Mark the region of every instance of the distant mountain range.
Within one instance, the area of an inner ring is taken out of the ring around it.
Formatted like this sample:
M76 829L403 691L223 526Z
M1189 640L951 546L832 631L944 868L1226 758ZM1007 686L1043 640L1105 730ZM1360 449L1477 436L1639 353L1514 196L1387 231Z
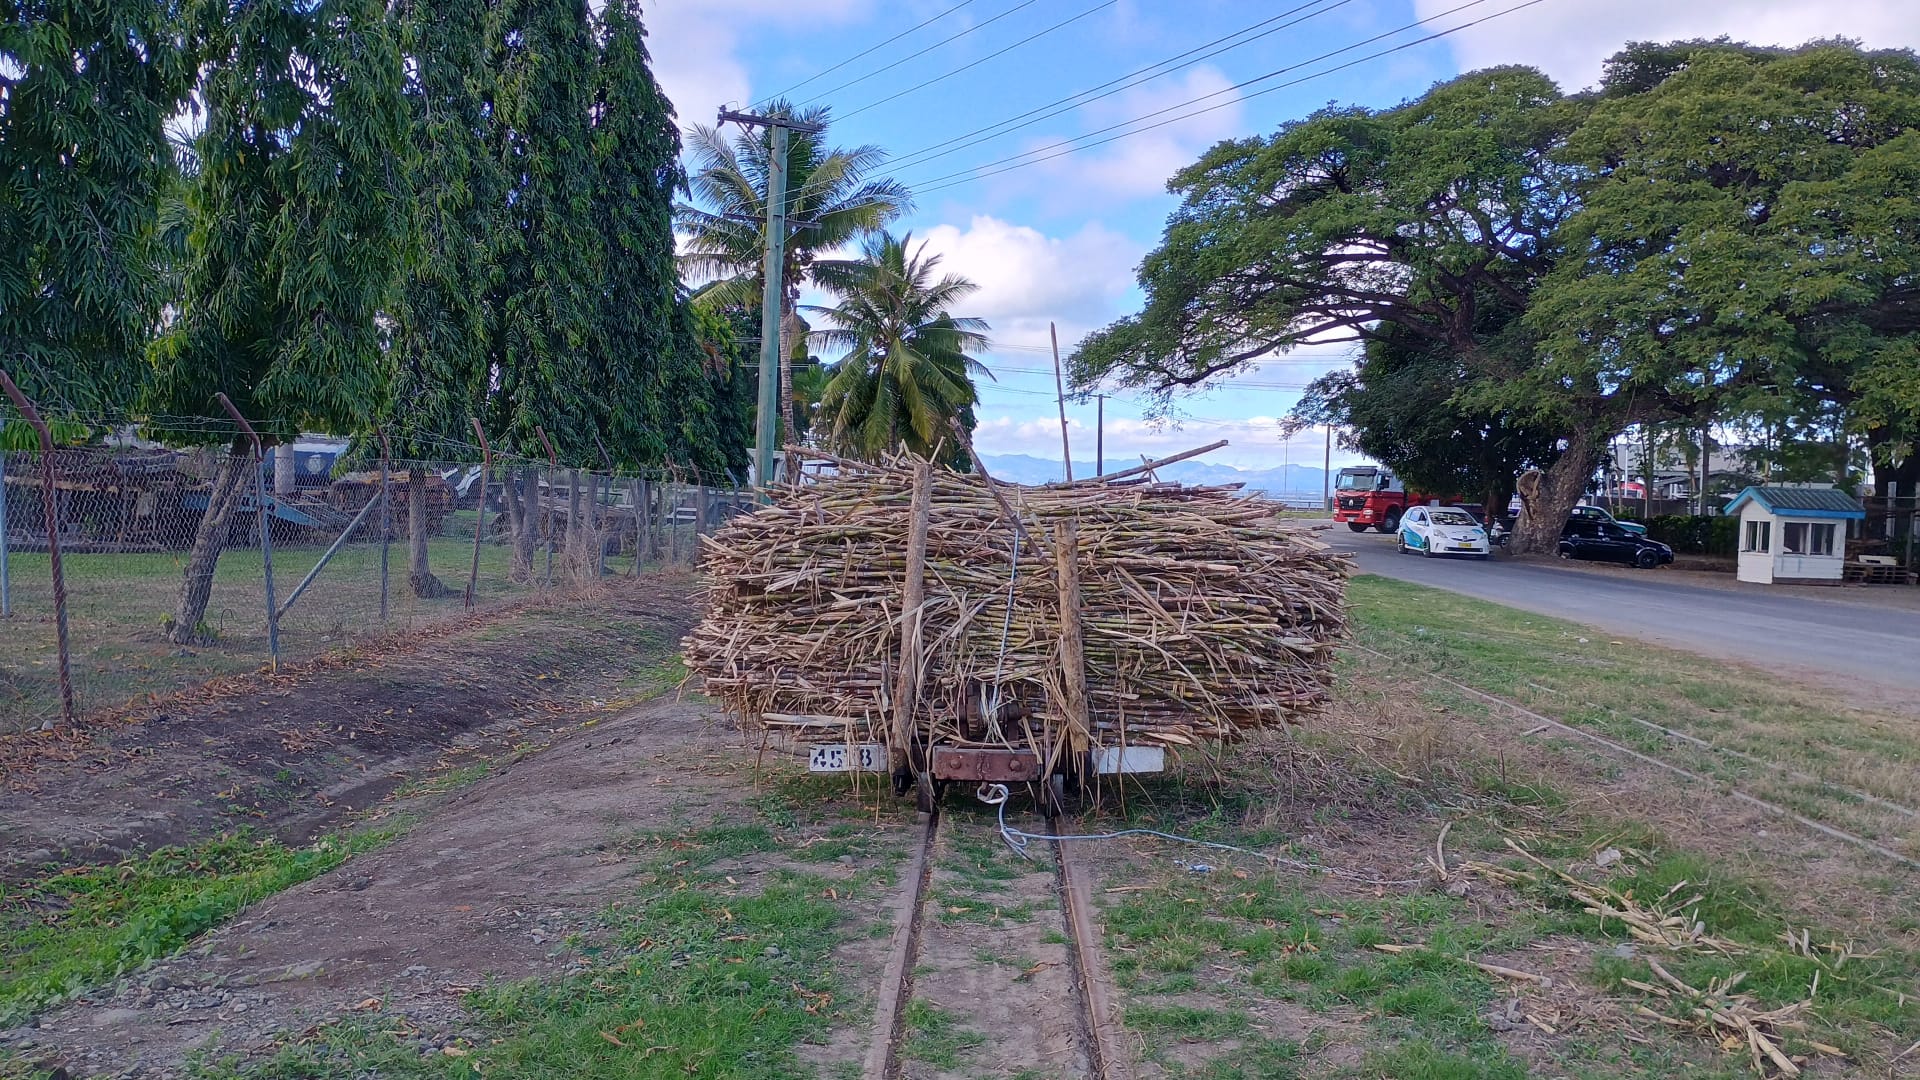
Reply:
M1261 492L1270 498L1284 501L1318 503L1322 495L1324 471L1317 467L1295 465L1259 470L1250 470L1208 463L1198 459L1176 463L1158 471L1161 479L1190 484L1243 484L1245 490ZM983 454L982 459L995 478L1023 484L1043 484L1063 480L1061 463L1024 454ZM1075 478L1086 478L1095 475L1093 462L1075 461L1073 466ZM1109 459L1106 464L1109 471L1118 471L1138 462Z

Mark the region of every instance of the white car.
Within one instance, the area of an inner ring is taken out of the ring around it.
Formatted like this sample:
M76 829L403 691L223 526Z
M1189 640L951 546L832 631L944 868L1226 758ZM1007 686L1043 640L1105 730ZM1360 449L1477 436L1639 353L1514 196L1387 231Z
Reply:
M1416 551L1428 557L1443 555L1465 555L1482 559L1490 558L1491 544L1488 533L1471 513L1459 507L1417 506L1408 508L1402 516L1399 534L1399 551L1403 553Z

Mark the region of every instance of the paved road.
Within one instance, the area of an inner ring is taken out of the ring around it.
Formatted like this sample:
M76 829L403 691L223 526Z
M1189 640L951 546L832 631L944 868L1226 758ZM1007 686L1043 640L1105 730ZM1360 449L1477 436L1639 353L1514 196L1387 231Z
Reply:
M1845 687L1861 681L1903 695L1920 689L1920 611L1790 596L1774 596L1680 583L1658 570L1619 576L1564 569L1552 564L1426 558L1397 554L1392 536L1350 533L1342 527L1323 534L1337 548L1354 552L1360 571L1419 583L1701 654L1744 661Z

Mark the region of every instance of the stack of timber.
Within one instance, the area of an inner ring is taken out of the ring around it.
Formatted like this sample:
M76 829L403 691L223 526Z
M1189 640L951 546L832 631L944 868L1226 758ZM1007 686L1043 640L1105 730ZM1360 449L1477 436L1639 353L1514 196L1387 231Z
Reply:
M872 465L833 460L816 480L775 489L771 505L734 519L705 541L705 617L684 643L687 662L705 680L705 691L752 722L806 741L1030 747L1041 754L1130 745L1189 745L1301 720L1328 697L1334 647L1344 635L1347 560L1304 531L1281 524L1277 505L1224 488L1143 482L1016 487L906 459Z

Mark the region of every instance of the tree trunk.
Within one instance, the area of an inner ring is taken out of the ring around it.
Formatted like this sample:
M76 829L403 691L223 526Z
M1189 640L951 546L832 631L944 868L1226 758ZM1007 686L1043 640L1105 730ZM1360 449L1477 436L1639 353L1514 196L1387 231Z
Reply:
M236 439L216 471L208 497L208 505L198 524L175 610L167 627L167 638L175 644L187 645L205 641L209 637L204 620L218 560L228 541L232 515L239 502L243 481L249 479L248 468L260 466L250 453L250 444Z
M409 567L408 582L414 596L425 599L435 599L447 595L448 590L431 571L429 561L429 514L427 504L427 472L421 468L411 468L408 473L408 537Z
M570 577L577 581L583 580L583 557L585 525L582 503L581 469L570 469L568 476L568 510L566 526L565 562Z
M521 511L521 518L514 539L514 565L517 570L523 566L525 576L517 580L531 581L536 535L539 528L539 488L537 471L531 468L524 468L518 471L516 495Z
M503 498L508 518L510 552L510 581L525 584L531 578L531 540L528 530L528 523L531 517L528 506L524 499L525 470L511 469L506 471L502 484Z
M1573 508L1584 493L1598 455L1598 449L1584 433L1571 438L1565 452L1545 470L1532 470L1522 476L1517 486L1522 502L1522 509L1510 544L1515 554L1551 554L1556 552L1562 530Z

